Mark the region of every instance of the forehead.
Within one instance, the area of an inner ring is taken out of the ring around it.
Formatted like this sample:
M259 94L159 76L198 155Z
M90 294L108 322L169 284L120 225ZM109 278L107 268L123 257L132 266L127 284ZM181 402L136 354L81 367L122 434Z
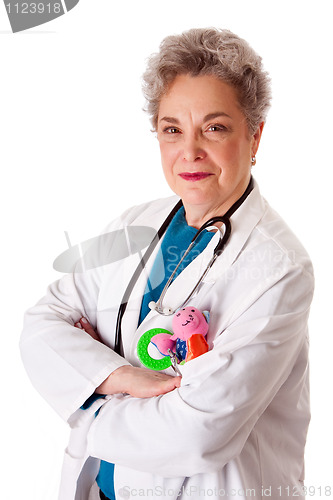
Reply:
M185 75L178 75L169 87L167 92L161 98L159 109L159 119L163 118L164 114L175 116L189 111L202 116L219 112L235 116L241 113L237 96L236 91L233 86L211 75L195 76Z

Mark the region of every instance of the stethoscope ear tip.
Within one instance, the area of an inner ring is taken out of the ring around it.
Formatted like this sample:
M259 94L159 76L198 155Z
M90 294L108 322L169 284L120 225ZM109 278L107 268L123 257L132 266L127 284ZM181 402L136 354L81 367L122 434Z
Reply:
M149 309L154 310L155 310L157 306L156 302L152 301L148 304Z

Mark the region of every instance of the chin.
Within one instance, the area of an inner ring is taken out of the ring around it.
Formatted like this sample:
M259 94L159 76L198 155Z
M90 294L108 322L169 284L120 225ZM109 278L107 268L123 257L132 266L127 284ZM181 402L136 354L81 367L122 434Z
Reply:
M192 190L192 192L183 192L179 194L184 204L188 203L186 204L201 206L199 205L206 206L212 204L212 200L213 198L207 194L200 192L195 192L195 190Z

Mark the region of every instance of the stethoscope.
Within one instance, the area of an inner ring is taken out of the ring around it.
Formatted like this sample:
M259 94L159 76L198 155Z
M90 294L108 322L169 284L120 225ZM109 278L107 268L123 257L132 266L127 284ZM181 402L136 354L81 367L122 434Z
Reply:
M250 181L244 193L231 207L223 216L214 217L207 221L199 228L186 251L168 280L157 302L150 302L149 307L162 315L172 315L177 310L181 308L192 298L216 260L221 254L231 235L231 227L230 218L234 213L242 204L254 188L254 183L252 175ZM219 240L214 249L213 254L204 271L191 291L184 301L174 309L169 307L163 306L163 302L165 295L179 268L186 257L192 249L201 233L205 230L211 229L216 228L219 232ZM156 246L166 231L171 221L177 212L182 206L182 201L180 200L171 211L157 232L134 272L132 277L124 293L121 304L119 308L116 324L114 351L123 356L121 324L130 296L139 278ZM216 225L217 223L223 223L224 231Z

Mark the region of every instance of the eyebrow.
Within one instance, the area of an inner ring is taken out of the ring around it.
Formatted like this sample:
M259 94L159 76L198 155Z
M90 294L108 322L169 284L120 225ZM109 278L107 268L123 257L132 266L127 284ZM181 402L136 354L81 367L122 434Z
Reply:
M231 119L231 116L224 112L220 111L217 112L211 113L210 113L205 116L203 120L203 122L206 122L219 117L226 117ZM165 121L165 122L178 124L180 123L178 119L174 117L166 116L164 117L163 117L158 121Z
M177 118L165 116L166 117L161 118L159 121L159 122L164 121L170 123L174 123L179 124L179 120Z
M204 118L204 122L209 121L216 118L221 117L226 117L231 119L231 116L226 113L221 111L222 112L218 112L207 114Z

